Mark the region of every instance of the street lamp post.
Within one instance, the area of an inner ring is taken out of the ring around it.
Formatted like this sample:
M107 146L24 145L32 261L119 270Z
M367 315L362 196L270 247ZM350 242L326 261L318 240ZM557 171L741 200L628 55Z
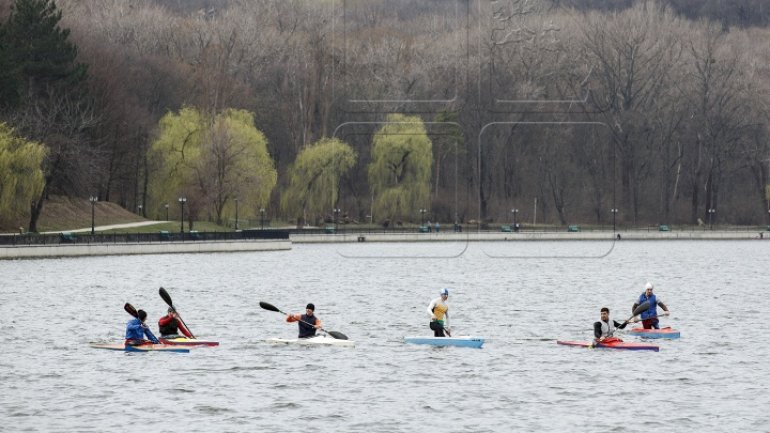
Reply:
M184 207L187 200L187 198L185 197L180 197L179 196L178 201L180 204L180 211L181 209L180 216L180 233L184 234Z
M235 229L237 232L238 228L238 198L236 198L234 199L235 203Z
M339 208L335 208L333 209L334 221L335 229L335 233L337 233L338 229L338 223L339 215L341 211Z
M424 219L425 213L428 211L425 209L419 209L420 217L420 222L421 226L424 226Z
M138 213L140 216L144 216L143 213L143 205L139 204L138 207Z
M165 220L168 221L169 219L169 205L167 202L164 206L165 208L166 216Z
M611 210L613 222L613 232L617 231L616 230L616 214L618 213L618 209L616 208L611 209Z
M89 200L91 203L92 210L91 227L91 236L95 235L95 204L98 200L98 196L91 196L90 195Z
M709 219L709 229L712 230L713 230L713 223L714 213L717 211L713 208L709 208L711 209L708 209Z
M519 211L518 209L514 208L512 210L511 208L512 218L512 230L517 231L516 226L516 220L517 220L516 216Z
M260 224L261 230L264 230L264 224L265 210L264 208L260 208L259 213L260 211Z

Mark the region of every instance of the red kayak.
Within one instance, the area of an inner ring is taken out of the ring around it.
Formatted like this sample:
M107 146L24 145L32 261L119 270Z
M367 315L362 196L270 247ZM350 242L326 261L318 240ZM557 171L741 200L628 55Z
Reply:
M618 338L610 338L600 342L595 343L591 342L565 341L557 341L557 344L562 345L582 347L595 348L615 349L622 350L646 350L658 352L659 351L659 347L655 345L636 343L627 343Z

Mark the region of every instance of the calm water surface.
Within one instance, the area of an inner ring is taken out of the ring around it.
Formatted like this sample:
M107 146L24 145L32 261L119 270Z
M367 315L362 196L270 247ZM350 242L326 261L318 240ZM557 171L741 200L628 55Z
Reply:
M661 431L770 431L770 336L762 330L770 311L770 241L650 242L529 242L525 243L297 245L285 252L107 257L0 262L0 343L0 431L128 431L138 420L144 431L235 432L310 430L321 432ZM588 340L601 306L608 306L617 320L624 320L648 279L673 314L662 322L682 330L680 340L658 341L659 353L594 350L557 346L556 339ZM188 354L157 353L129 354L88 348L88 341L121 339L128 316L121 308L126 301L147 310L154 325L167 307L157 293L159 285L166 287L190 328L200 338L220 340L221 347L195 349ZM264 338L296 336L296 325L285 324L280 314L259 309L258 301L267 301L286 311L301 311L307 302L314 302L326 328L343 332L358 343L354 349L271 346ZM455 333L488 337L483 350L403 345L402 336L428 334L426 306L442 287L450 287L450 312Z

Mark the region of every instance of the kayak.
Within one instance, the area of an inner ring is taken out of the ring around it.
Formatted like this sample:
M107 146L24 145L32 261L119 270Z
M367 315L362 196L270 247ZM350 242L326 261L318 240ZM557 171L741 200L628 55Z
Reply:
M149 352L153 351L183 353L188 353L190 349L164 344L146 344L138 346L127 346L123 343L97 343L93 342L88 344L93 348L131 352Z
M163 343L167 345L184 346L218 346L220 342L195 339L185 337L165 338L162 337L158 339Z
M672 329L671 327L667 327L659 329L654 329L634 328L628 331L631 335L647 338L660 338L673 339L680 338L680 331Z
M271 338L264 341L274 344L299 345L302 346L324 346L347 347L355 347L355 342L351 340L336 339L334 338L323 336L316 336L314 337L299 339L300 338L293 339Z
M614 349L623 350L646 350L658 352L660 347L654 345L637 343L626 343L619 339L608 342L596 343L595 345L591 342L565 341L557 341L557 344L562 345L581 347Z
M462 347L481 348L484 343L484 338L469 336L445 337L421 336L408 336L403 338L405 342L411 344L429 345L436 346L451 346Z

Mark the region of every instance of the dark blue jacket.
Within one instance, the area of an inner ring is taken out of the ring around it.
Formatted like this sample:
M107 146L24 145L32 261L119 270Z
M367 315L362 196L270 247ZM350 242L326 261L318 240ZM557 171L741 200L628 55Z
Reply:
M657 311L656 309L658 301L657 300L655 294L653 294L648 298L645 293L642 293L639 298L638 303L640 305L648 301L650 306L649 309L641 313L640 317L644 320L650 318L657 317Z
M127 322L125 338L127 339L138 340L144 339L145 335L147 336L147 339L152 341L157 342L157 340L152 333L142 327L141 321L137 317Z

